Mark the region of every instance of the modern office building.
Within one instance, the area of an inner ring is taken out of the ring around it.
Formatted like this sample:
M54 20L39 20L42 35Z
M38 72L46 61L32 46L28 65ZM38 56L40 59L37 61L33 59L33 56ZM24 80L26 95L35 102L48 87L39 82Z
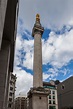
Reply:
M8 109L14 109L14 104L15 94L15 90L16 86L15 88L16 80L16 75L15 75L11 73L9 85L9 89L8 100Z
M44 89L45 88L51 89L50 90L50 94L48 96L48 109L58 109L58 105L57 92L57 88L55 83L56 82L52 80L49 82L43 82Z
M73 109L73 76L69 78L59 84L58 84L57 88L58 94L58 109Z
M0 0L0 109L7 109L8 95L9 84L10 72L13 72L13 68L14 56L15 42L16 38L17 22L18 10L19 4L19 0Z
M15 107L14 105L15 108L13 109L27 109L27 98L25 97L17 97L15 100Z

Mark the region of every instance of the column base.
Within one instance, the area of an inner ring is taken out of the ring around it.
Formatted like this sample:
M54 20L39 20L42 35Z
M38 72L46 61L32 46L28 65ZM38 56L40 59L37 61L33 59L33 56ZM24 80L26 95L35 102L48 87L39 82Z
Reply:
M28 109L48 109L48 97L47 96L49 95L50 91L51 90L40 87L36 87L38 88L31 88L29 92L28 93L28 102L29 100L28 105Z

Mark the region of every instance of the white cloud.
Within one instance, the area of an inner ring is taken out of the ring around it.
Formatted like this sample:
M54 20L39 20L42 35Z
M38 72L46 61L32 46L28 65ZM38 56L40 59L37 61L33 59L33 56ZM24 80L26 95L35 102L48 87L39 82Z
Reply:
M60 69L53 67L51 68L49 68L48 71L43 73L43 78L44 82L46 79L47 81L52 80L56 80L56 78L60 75L66 76L66 74L70 74L70 70L67 68Z
M59 81L62 82L69 78L73 76L71 73L71 75Z
M43 73L43 78L44 82L46 79L50 77L50 74Z
M73 25L73 17L69 22L70 25Z
M14 62L14 66L15 68L17 64L18 66L21 62L20 58L21 60L21 53L18 51L22 49L22 42L21 35L17 35L16 39L15 52L15 58Z
M50 76L51 77L48 79L53 80L58 76L58 71L60 71L56 68L49 68L48 72Z
M45 72L44 71L43 78L45 81L48 77L50 80L56 78L58 74L58 69L66 65L72 60L73 60L73 28L72 30L68 32L68 31L73 23L73 0L36 0L20 0L20 6L19 15L19 19L21 19L21 23L22 24L18 23L18 32L16 40L16 44L15 59L14 73L18 74L17 75L17 82L16 84L17 88L16 92L16 96L20 94L23 95L25 95L28 91L29 89L32 85L33 76L29 73L24 70L17 67L19 64L22 66L32 70L33 68L33 47L34 41L35 40L31 39L31 35L27 33L27 31L32 32L32 29L35 22L35 16L38 12L40 15L41 19L41 23L45 28L49 28L53 31L51 31L47 40L45 41L44 39L42 42L42 50L43 64L47 65L48 62L50 64L54 67L48 69L47 73ZM53 30L61 30L64 25L66 25L66 29L65 33L61 34L62 35L57 35ZM65 75L70 71L66 69L59 71ZM29 40L24 39L23 41L22 35L25 34L28 38ZM22 59L23 57L23 61Z
M31 87L32 87L33 76L29 73L24 70L17 68L13 71L15 72L13 73L17 75L16 88L17 86L16 91L16 96L23 95L25 96L29 90L30 88Z
M66 32L60 35L56 34L55 32L51 31L47 40L45 41L43 38L42 43L42 50L43 64L47 65L46 64L48 63L54 67L56 68L60 68L66 65L72 60L73 60L73 48L72 50L73 46L73 29L72 29L69 31L68 31L70 27L70 25L68 26L67 24L67 31L64 31ZM21 64L22 66L32 70L33 68L33 51L34 41L33 39L29 40L24 39L23 41L21 34L18 34L16 41L16 46L15 61L15 66ZM23 52L23 54L22 54L20 50L24 51ZM21 59L22 57L23 59L23 60Z
M32 28L33 27L35 20L35 16L38 12L40 14L41 18L41 22L44 27L54 29L59 29L64 25L71 24L72 26L73 22L73 7L72 3L73 5L73 0L41 0L43 1L39 0L34 0L36 1L32 0L20 0L20 7L19 18L20 16L23 20L24 24L24 28L30 31L32 31L31 27Z
M49 62L52 66L59 68L63 66L68 64L68 62L70 62L73 58L73 48L72 50L73 46L73 28L72 30L61 35L58 35L54 33L53 32L49 34L49 37L47 41L43 43L43 63L46 64Z
M48 39L45 41L44 39L42 42L42 52L43 64L47 65L46 64L48 63L52 65L53 67L60 68L63 66L67 65L72 59L73 61L73 48L72 50L73 46L73 29L71 30L64 33L65 34L58 35L54 32L50 32ZM16 46L15 61L16 65L23 64L21 65L28 68L26 69L33 69L33 51L34 41L33 39L31 40L22 39L21 35L18 35L16 42ZM21 62L22 60L21 58L23 57L23 62ZM23 53L21 53L20 49L21 51L22 49Z
M26 95L29 90L31 86L32 87L33 80L33 76L29 73L24 70L20 69L21 68L17 68L13 71L15 72L13 73L17 75L16 88L17 86L16 91L16 96L26 96ZM58 70L56 69L52 69L52 68L48 70L49 73L45 74L47 73L43 73L43 78L44 82L48 77L51 81L52 78L54 80L58 73ZM64 71L60 71L63 73L65 73L65 69ZM66 71L67 71L67 70L66 69ZM52 73L50 73L50 72L51 72Z
M70 73L70 70L65 68L66 69L59 71L64 74L64 77L65 75Z
M27 52L24 59L25 59L23 62L23 66L27 67L29 69L33 69L33 54L31 52Z
M30 68L28 69L33 69L33 42L35 41L31 40L27 40L23 39L21 35L17 35L16 41L16 45L15 56L14 66L16 66L20 64L25 67ZM23 61L22 59L23 57Z
M48 63L52 65L53 67L54 68L49 68L47 72L48 73L44 72L43 76L43 80L46 80L48 77L51 81L51 79L55 79L58 75L58 71L59 72L63 74L65 75L70 72L69 71L68 69L61 70L59 71L58 68L62 68L61 67L68 64L69 61L73 59L73 52L72 47L73 49L73 42L72 44L73 39L72 34L73 36L73 30L70 31L65 33L61 35L57 35L55 32L51 32L49 35L49 37L46 42L44 39L42 42L42 48L43 60L43 64L47 65L46 64ZM18 94L25 95L28 91L29 89L32 85L32 80L33 76L24 70L20 69L17 68L16 65L21 64L21 59L22 57L21 52L18 52L22 49L25 54L24 56L23 54L24 60L23 58L23 63L22 65L28 69L32 69L33 63L33 45L34 40L22 40L22 39L21 35L18 35L16 42L16 54L15 61L16 61L14 73L18 74L17 75L17 82L16 86L17 86L16 96L20 95Z

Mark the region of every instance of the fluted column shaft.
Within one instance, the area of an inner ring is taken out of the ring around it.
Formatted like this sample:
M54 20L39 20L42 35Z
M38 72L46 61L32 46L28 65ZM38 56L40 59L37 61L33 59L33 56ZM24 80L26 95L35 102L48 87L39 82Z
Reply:
M42 87L43 86L42 79L42 45L41 38L41 34L37 32L34 36L34 62L33 69L34 73L33 80L33 87Z

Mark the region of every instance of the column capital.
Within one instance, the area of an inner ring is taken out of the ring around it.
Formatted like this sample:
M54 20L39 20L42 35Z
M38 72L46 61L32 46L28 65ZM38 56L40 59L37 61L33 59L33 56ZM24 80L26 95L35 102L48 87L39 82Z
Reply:
M34 26L32 32L32 34L33 38L35 34L41 34L41 37L44 31L44 28L42 27L40 27Z
M42 26L40 22L40 15L38 13L36 16L36 20L32 31L32 35L34 38L34 35L38 33L39 34L41 34L41 37L44 31L44 28Z

